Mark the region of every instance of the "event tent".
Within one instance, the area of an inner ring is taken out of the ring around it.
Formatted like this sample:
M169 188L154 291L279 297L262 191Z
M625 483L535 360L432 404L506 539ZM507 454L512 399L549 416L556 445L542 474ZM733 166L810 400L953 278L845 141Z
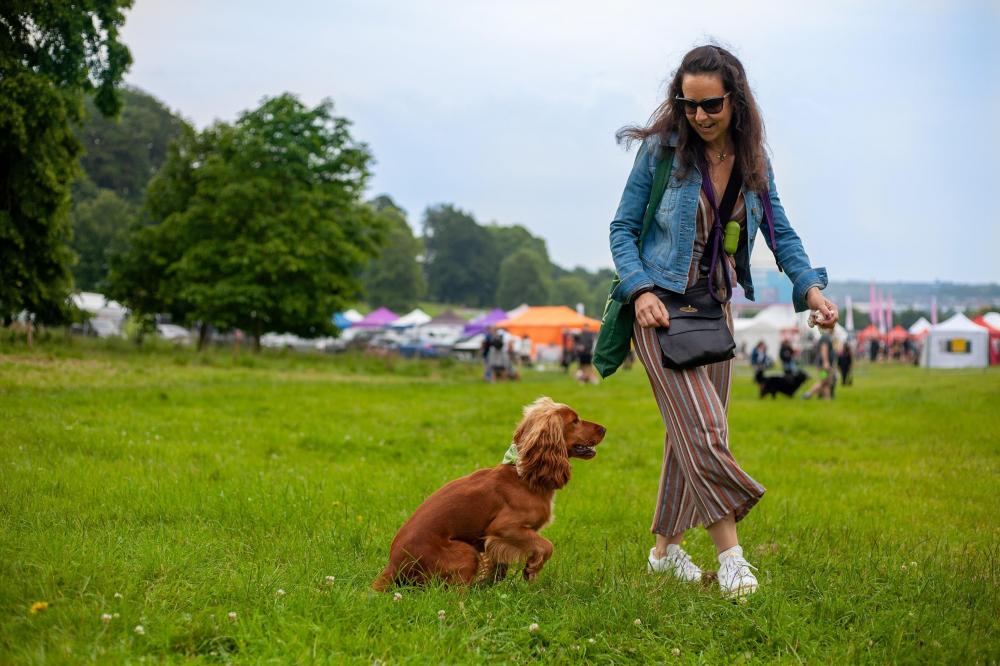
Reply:
M339 329L344 330L352 326L353 322L348 318L346 317L345 313L337 312L339 313L335 313L332 319L332 323Z
M362 319L354 323L354 327L369 328L382 328L387 326L398 319L398 315L385 307L381 307L376 310L363 317Z
M509 318L509 315L502 309L497 308L485 314L470 321L463 329L463 336L472 336L484 332L490 325L494 325L498 322Z
M921 360L921 366L932 368L963 368L974 367L985 368L988 364L989 333L987 329L974 323L961 313L957 313L946 321L932 328L926 338Z
M892 342L903 341L910 337L909 332L900 325L896 325L887 335L889 341Z
M973 320L973 322L987 329L989 336L989 361L990 365L995 365L1000 364L1000 326L994 326L990 324L985 315L982 315ZM997 314L995 313L986 313L989 314Z
M799 335L799 321L791 304L774 304L763 309L755 316L749 319L743 318L734 320L734 338L738 348L743 348L749 353L761 340L766 344L768 355L776 359L782 340L796 340Z
M462 331L467 323L465 319L451 311L447 310L416 328L417 334L420 338L441 346L452 346L462 335Z
M419 308L415 309L397 319L391 323L391 328L407 328L424 324L431 320L431 316Z
M909 327L908 332L912 337L921 338L927 334L932 327L931 323L924 317L920 317L914 324Z
M345 318L352 323L355 323L364 318L357 310L352 308L342 313Z
M580 330L586 325L596 333L600 327L600 321L579 314L574 310L565 306L538 306L528 308L515 317L503 320L496 324L498 328L502 328L516 336L529 338L533 345L553 345L561 347L563 332L567 330Z
M116 325L120 325L128 311L117 301L107 299L103 294L91 292L80 292L71 296L72 304L80 310L88 313L95 318L112 321Z
M983 313L982 318L985 322L985 323L993 328L1000 329L1000 313L996 312L988 312L984 314Z

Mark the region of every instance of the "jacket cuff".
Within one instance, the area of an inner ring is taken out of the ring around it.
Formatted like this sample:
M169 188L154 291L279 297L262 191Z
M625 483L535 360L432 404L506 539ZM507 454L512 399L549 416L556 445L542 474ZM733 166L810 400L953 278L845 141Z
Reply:
M822 290L826 288L828 284L827 270L823 267L811 268L804 271L797 277L793 284L793 305L796 312L802 312L808 309L805 299L806 294L810 288L814 286L818 287Z
M637 271L621 281L611 295L612 298L624 304L630 303L641 289L652 289L655 285L644 272Z

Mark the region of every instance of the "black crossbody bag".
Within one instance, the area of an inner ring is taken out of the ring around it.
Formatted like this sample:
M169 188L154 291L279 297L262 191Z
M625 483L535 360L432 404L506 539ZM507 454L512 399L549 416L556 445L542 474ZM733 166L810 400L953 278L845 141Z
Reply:
M687 369L731 359L735 356L736 345L722 306L731 299L733 287L728 267L723 265L724 285L724 298L717 295L718 287L715 283L714 269L720 262L725 263L722 220L730 217L740 191L742 176L737 162L734 166L720 206L716 206L715 194L706 164L700 165L703 175L703 188L711 205L714 221L699 264L700 278L681 295L655 286L653 291L668 311L670 326L655 329L661 350L663 367L678 370Z

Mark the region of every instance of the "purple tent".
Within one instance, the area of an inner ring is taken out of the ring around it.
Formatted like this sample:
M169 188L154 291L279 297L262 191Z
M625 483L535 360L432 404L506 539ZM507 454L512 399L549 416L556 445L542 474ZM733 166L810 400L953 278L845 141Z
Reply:
M385 307L381 307L376 310L368 314L359 321L354 324L355 327L367 328L378 328L387 326L392 322L398 319L398 315Z
M491 325L509 318L507 314L504 310L497 308L486 314L469 322L465 327L463 331L463 336L469 336L478 334L483 332Z

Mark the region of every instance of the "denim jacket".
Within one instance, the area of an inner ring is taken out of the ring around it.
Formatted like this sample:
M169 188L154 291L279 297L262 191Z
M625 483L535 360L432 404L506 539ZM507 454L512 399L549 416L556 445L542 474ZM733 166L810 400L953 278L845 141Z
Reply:
M655 167L662 149L656 136L645 139L639 149L614 219L610 225L610 247L620 282L611 297L628 304L638 291L656 286L679 293L686 290L696 231L697 204L702 184L702 173L694 166L682 180L677 178L678 162L675 158L663 198L643 242L641 255L637 243L649 198ZM793 284L793 304L797 312L806 311L805 294L812 286L827 287L826 268L812 268L801 241L788 220L779 199L771 167L768 161L769 196L772 203L777 250L773 247L767 229L763 230L764 240ZM754 298L749 262L755 238L765 216L758 193L743 190L747 214L746 245L739 248L735 256L737 279L749 301ZM676 148L676 134L669 138L669 144Z

